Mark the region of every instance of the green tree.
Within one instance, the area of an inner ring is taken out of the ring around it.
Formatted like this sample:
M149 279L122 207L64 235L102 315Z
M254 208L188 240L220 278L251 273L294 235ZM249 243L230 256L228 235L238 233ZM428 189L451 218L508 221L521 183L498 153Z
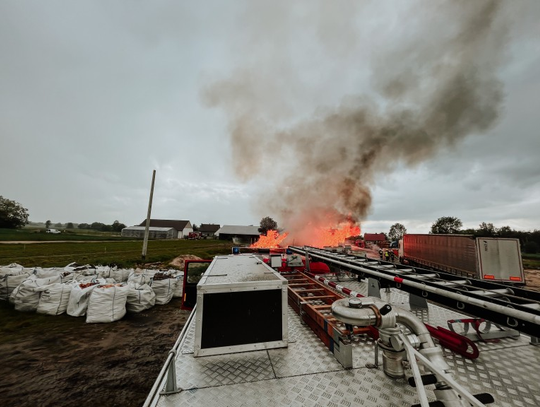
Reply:
M26 208L22 207L22 205L15 201L4 198L0 195L0 228L9 228L13 229L17 228L21 228L28 223L28 212Z
M93 222L90 226L91 229L99 231L102 231L104 226L106 226L103 223L99 222Z
M462 226L462 221L455 217L440 217L432 225L430 233L435 234L452 234L459 233Z
M517 233L509 226L504 226L500 228L499 227L498 232L499 236L504 237L510 237L515 235Z
M266 235L269 230L277 230L278 225L276 221L275 221L270 217L265 217L261 219L260 226L258 229L259 233L263 234L261 235Z
M121 232L123 228L127 227L126 226L125 224L121 223L117 220L115 220L112 225L112 231L119 232Z
M497 235L498 231L494 226L493 223L489 223L483 222L479 225L479 228L476 234L479 236L484 237L492 237Z
M529 241L525 243L524 247L524 251L529 254L534 254L538 253L538 248L539 248L538 244L534 241Z
M46 228L48 229L51 225L52 222L49 220L48 219L45 223Z
M72 222L68 222L66 226L67 229L72 229L74 228L74 224Z
M389 231L388 236L391 241L399 240L402 239L403 235L407 233L407 230L403 224L399 223L395 223L395 224L391 226Z

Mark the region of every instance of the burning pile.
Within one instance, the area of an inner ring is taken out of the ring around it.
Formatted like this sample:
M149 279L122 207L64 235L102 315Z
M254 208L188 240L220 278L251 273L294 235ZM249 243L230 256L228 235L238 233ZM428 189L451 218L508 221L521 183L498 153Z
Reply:
M250 247L256 248L277 248L292 245L303 245L319 247L330 246L336 246L344 243L347 238L360 235L361 230L359 225L352 223L344 223L333 227L327 227L311 224L307 224L300 234L295 234L285 233L281 234L275 230L268 231L266 236L262 235L258 241Z
M228 118L235 173L243 180L262 180L263 188L255 205L259 212L275 213L290 234L284 241L296 244L333 245L347 235L357 235L341 223L349 213L358 221L368 217L372 202L372 190L382 176L402 167L414 167L470 136L488 131L496 124L504 103L504 91L497 72L504 59L508 36L507 23L510 7L504 2L490 0L468 2L424 2L420 11L391 8L396 17L384 16L391 22L402 18L407 24L384 23L371 28L383 32L390 27L400 40L395 42L383 38L380 49L374 46L369 30L363 33L357 17L351 12L350 21L330 18L325 7L313 32L305 28L304 21L295 22L289 11L289 2L282 3L283 11L272 15L289 17L264 26L252 25L250 35L244 35L256 48L244 54L248 60L226 77L216 81L203 92L208 105L223 109ZM287 46L277 47L267 30L275 26ZM364 79L373 86L367 88L357 74L361 67L371 72ZM306 41L311 41L313 52L305 52ZM269 151L276 166L267 167ZM374 20L366 20L367 27L380 17L374 14ZM323 59L310 59L319 54ZM362 14L370 9L361 7ZM253 6L254 14L261 11Z

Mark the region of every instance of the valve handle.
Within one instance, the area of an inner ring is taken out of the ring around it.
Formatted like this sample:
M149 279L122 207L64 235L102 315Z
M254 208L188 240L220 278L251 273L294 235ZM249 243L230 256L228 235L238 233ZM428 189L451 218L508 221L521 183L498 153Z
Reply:
M383 316L387 314L392 311L392 307L388 304L385 304L379 311L382 316Z

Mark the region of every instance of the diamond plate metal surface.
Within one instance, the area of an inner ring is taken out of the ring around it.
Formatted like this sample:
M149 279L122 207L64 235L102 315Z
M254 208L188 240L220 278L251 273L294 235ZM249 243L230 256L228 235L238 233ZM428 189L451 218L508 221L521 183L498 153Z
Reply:
M192 354L194 334L193 326L189 329L183 347L177 356L176 367L178 385L185 390L179 393L160 397L156 404L163 407L174 406L332 406L407 407L419 402L415 389L409 386L404 379L395 380L386 377L381 368L375 369L366 369L366 363L374 363L374 342L366 336L359 336L353 339L353 369L344 370L327 349L290 308L288 317L290 342L288 348L196 358ZM540 346L531 346L527 335L514 339L504 339L494 342L476 342L481 351L479 359L469 360L444 349L444 356L456 380L472 393L491 393L495 399L494 406L511 407L527 407L540 406L540 382L537 370L540 365ZM410 310L424 321L432 325L446 327L449 319L467 318L467 316L430 303L427 310ZM408 294L395 289L381 291L382 299L410 311ZM351 280L338 283L360 293L367 293L366 283ZM428 397L433 400L432 386L426 386Z
M183 345L180 350L181 353L186 354L192 354L194 353L195 331L195 323L191 324L186 335L186 338Z
M177 406L295 406L330 406L334 407L351 406L379 407L384 406L392 407L409 406L417 402L415 391L404 380L394 381L389 381L382 372L365 369L352 369L352 370L296 376L266 381L192 390L161 397L158 406L162 407Z
M494 396L497 406L540 406L540 384L538 380L538 366L540 366L540 349L528 345L524 346L493 350L481 350L480 357L474 361L462 358L448 350L444 349L445 360L450 366L453 373L462 383L466 383L472 393L489 392Z
M177 383L180 388L185 390L189 389L220 386L238 383L250 382L271 379L275 377L267 352L263 350L250 352L213 356L199 357L195 358L192 354L186 354L177 359L176 366Z
M308 331L309 336L305 339L289 345L289 348L268 350L277 378L283 377L342 370L341 364L335 359L333 355L319 339Z
M289 305L288 310L288 329L289 343L293 343L297 342L297 340L305 335L305 331L306 327L302 323L293 310Z

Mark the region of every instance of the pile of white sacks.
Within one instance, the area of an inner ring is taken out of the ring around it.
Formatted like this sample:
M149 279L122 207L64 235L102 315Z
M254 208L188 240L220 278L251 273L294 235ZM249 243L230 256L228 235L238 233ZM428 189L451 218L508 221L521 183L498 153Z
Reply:
M86 316L86 323L105 323L120 320L128 312L139 312L157 305L167 304L174 297L181 297L183 273L176 270L158 270L120 269L115 267L103 266L79 265L72 263L63 268L26 268L17 264L11 264L7 266L0 266L0 300L9 300L18 311L35 312L50 315L59 315L65 312L71 316L77 317Z

